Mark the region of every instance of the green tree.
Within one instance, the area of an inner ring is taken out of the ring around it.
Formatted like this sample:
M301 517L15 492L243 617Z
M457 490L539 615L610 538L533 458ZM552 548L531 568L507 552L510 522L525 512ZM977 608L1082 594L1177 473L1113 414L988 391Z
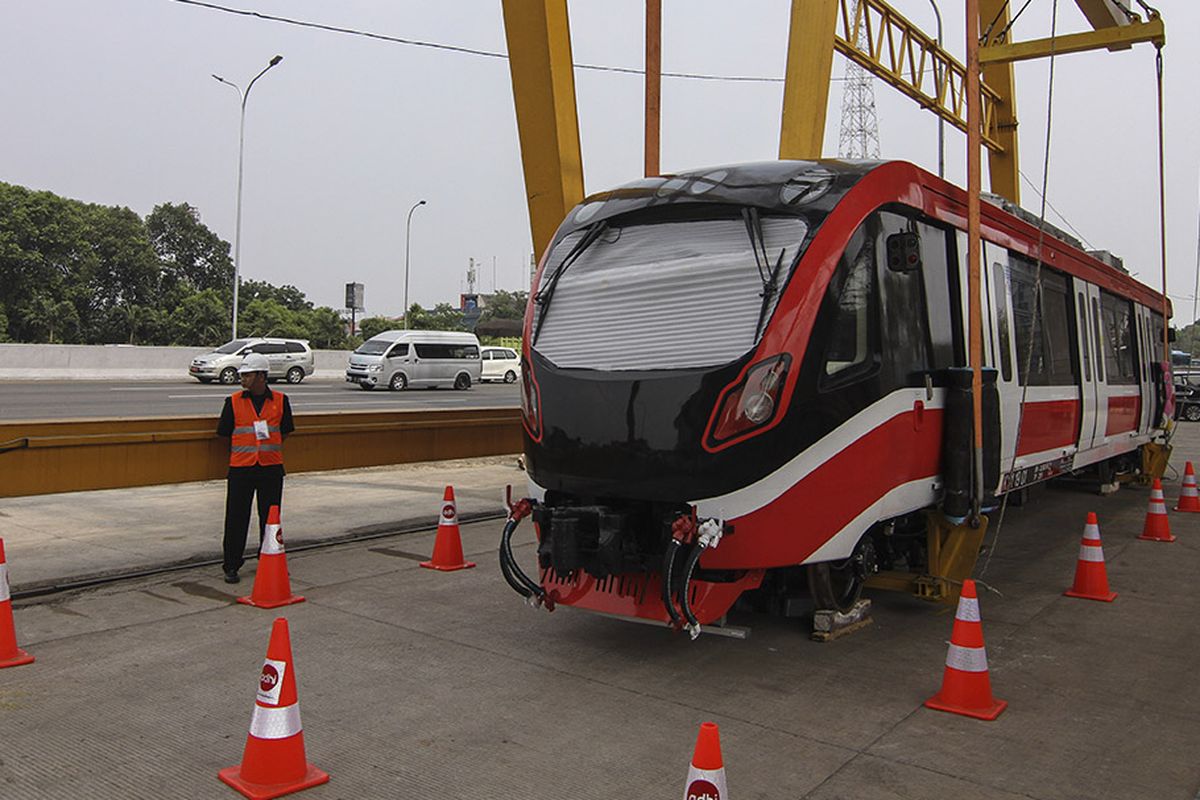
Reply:
M170 314L166 322L166 337L170 344L196 346L204 345L217 346L227 340L230 324L229 310L219 293L210 289L188 295Z
M181 285L200 291L211 288L225 297L231 297L234 270L229 245L201 222L198 209L186 203L167 203L156 206L144 221L150 242L161 263L163 275L160 291L174 295Z
M293 286L287 285L277 287L265 281L249 280L242 280L239 287L239 304L246 304L255 300L272 300L292 311L302 312L312 310L315 306L300 290Z
M418 304L414 304L410 307L408 315L410 329L455 331L466 330L462 312L447 303L440 303L431 310L424 309Z
M509 292L505 290L498 290L488 298L487 303L480 316L480 323L495 319L503 319L518 320L523 319L529 294L525 291Z
M380 316L372 316L357 321L357 333L364 341L371 338L385 331L390 330L399 329L403 327L403 320Z
M312 347L320 349L343 349L347 347L348 341L347 333L343 318L336 310L326 306L322 306L307 312L306 316L307 337Z

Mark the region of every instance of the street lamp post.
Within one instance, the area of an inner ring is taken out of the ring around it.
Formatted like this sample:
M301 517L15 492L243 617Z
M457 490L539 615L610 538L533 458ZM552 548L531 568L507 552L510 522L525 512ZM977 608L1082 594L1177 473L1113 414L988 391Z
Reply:
M239 149L235 229L233 297L232 339L237 339L238 319L238 306L240 275L240 247L244 150L244 134L246 105L249 93L254 83L268 71L283 60L283 55L276 55L270 61L267 66L251 80L244 91L236 84L212 73L212 78L239 91L241 99L241 110L239 132Z
M406 225L405 258L404 302L404 329L407 330L409 326L408 312L409 310L408 300L409 296L409 265L411 221L413 214L418 207L426 204L426 200L422 199L413 205L408 212Z
M944 177L945 172L944 161L944 133L945 121L939 113L938 130L938 171L939 177ZM940 50L943 44L942 18L936 0L929 0L936 16L937 30L937 42ZM937 62L935 60L935 78L937 82L939 96L942 88L942 69L936 66Z

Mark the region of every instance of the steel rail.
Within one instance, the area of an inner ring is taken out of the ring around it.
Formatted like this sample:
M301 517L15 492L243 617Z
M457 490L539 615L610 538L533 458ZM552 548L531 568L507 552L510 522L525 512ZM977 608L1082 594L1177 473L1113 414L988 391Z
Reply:
M34 583L30 588L12 591L11 597L14 602L55 596L68 592L96 588L131 580L220 565L223 561L217 557L208 559L202 558L188 559L158 566L112 573L80 576L51 582ZM344 534L319 541L287 546L287 553L298 553L437 530L437 520L426 523L418 523L398 527ZM462 514L458 520L462 524L502 520L506 518L507 511Z

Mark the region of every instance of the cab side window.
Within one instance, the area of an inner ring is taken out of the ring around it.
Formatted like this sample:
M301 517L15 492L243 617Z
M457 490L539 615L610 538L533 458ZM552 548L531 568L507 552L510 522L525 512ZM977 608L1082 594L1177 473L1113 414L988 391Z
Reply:
M408 355L408 343L401 343L394 345L386 357L391 358L402 358Z
M875 342L877 338L875 307L876 303L876 278L875 235L878 230L877 220L871 216L852 236L833 279L830 283L826 303L832 306L832 316L819 388L824 391L851 382L865 374L874 364Z

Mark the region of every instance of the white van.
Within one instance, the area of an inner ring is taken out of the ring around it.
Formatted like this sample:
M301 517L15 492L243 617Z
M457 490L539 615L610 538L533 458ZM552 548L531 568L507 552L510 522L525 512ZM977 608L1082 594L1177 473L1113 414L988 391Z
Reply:
M356 384L366 391L382 385L396 391L411 387L451 386L463 391L481 378L480 346L476 335L464 332L401 330L393 330L381 333L365 342L350 355L345 380Z

